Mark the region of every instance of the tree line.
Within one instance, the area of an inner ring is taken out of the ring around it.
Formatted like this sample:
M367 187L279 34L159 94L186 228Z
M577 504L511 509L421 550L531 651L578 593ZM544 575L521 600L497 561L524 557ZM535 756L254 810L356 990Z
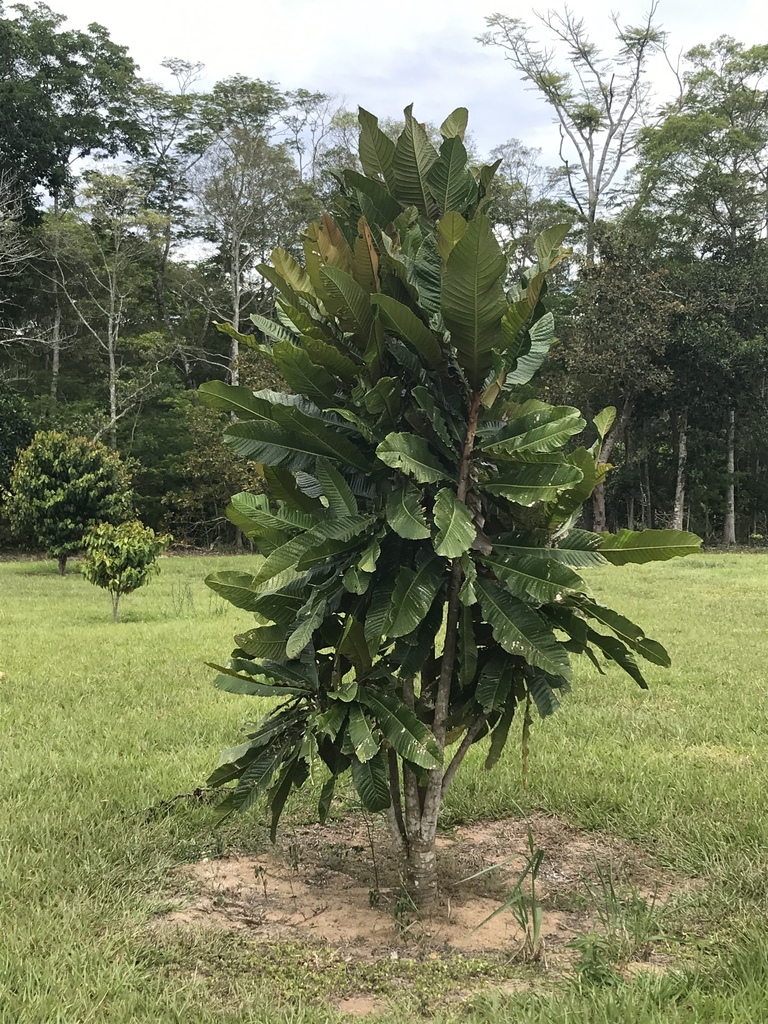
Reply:
M119 451L131 469L142 519L196 545L238 540L223 514L228 495L257 482L221 443L221 413L201 405L195 389L213 378L257 389L285 386L257 346L267 342L257 318L281 314L265 264L275 248L300 256L303 228L325 209L344 212L347 175L359 172L357 115L327 94L234 75L202 90L202 66L178 59L166 61L167 87L142 79L129 52L98 25L76 31L45 5L0 7L0 488L6 487L16 455L38 430L59 430L104 442ZM684 526L729 545L768 535L765 433L760 413L766 373L765 257L768 204L768 45L747 47L727 37L693 49L676 69L678 92L662 110L651 95L648 69L667 43L652 11L640 28L618 26L616 52L601 53L572 14L548 14L538 34L518 20L492 15L484 38L550 105L562 145L560 166L547 167L537 151L512 138L487 155L498 167L486 210L514 269L507 286L534 261L533 240L548 225L570 219L575 256L553 274L549 297L559 337L527 397L577 404L593 414L612 404L618 411L602 455L614 468L585 515L591 528ZM393 138L404 123L393 117L381 126ZM566 63L545 38L567 47ZM242 345L240 335L254 335L255 345Z

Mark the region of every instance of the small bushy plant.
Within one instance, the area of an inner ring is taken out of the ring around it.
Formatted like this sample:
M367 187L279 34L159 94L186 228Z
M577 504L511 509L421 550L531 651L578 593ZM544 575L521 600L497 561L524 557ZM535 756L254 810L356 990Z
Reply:
M134 495L131 489L131 474L117 453L99 442L55 431L45 431L37 433L15 463L10 480L10 496L7 503L8 520L15 539L30 547L44 550L47 556L58 560L59 575L64 575L68 556L82 550L84 533L100 522L119 523L129 519L133 512Z
M84 539L86 557L80 569L88 581L109 591L112 598L114 622L119 620L119 602L122 595L131 593L146 584L152 575L159 571L156 561L157 557L165 551L172 539L169 535L160 536L139 521L129 521L119 525L101 524L93 528Z

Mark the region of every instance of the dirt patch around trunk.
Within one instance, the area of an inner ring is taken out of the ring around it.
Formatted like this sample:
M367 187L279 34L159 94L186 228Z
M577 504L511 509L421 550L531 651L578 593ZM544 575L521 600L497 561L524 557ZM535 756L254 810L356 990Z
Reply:
M418 913L403 889L401 868L383 825L357 819L295 828L284 833L277 846L258 856L234 856L200 861L180 869L190 891L185 905L155 919L154 927L161 930L211 928L238 931L253 939L320 941L356 960L371 962L401 956L431 958L456 953L472 956L486 954L512 961L524 945L524 932L509 909L492 916L515 885L529 858L526 821L510 819L459 826L438 838L439 900L428 912ZM655 866L647 855L630 844L601 834L581 832L543 814L530 819L536 843L545 853L535 892L542 909L541 933L548 958L569 958L568 945L576 936L593 930L607 912L619 909L625 893L642 906L663 906L684 884ZM466 878L494 865L499 868L469 882ZM641 951L636 960L652 955Z

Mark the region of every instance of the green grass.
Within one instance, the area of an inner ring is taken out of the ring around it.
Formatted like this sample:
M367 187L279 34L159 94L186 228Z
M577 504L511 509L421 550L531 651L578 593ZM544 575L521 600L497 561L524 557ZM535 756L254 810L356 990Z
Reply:
M257 848L263 841L262 823L249 817L216 832L207 806L178 802L172 813L148 815L150 807L202 783L222 747L233 745L255 708L246 700L216 692L204 662L227 655L232 634L250 618L206 591L201 578L215 567L244 566L240 559L167 559L152 586L124 600L122 624L112 625L109 599L72 571L59 580L50 562L0 564L0 913L0 1024L127 1024L131 1022L319 1024L339 1018L326 1004L328 995L345 986L394 995L381 1023L415 1019L432 1004L439 1022L513 1021L517 1024L762 1022L768 1019L768 662L766 559L759 555L702 555L688 560L591 574L595 591L668 645L675 661L671 672L649 668L650 692L642 692L626 677L579 667L574 689L557 716L534 725L528 793L521 791L518 750L511 747L492 776L482 771L482 750L459 775L446 806L445 823L514 814L516 804L550 811L575 824L634 840L667 867L699 879L693 896L671 910L666 926L679 970L612 986L597 984L590 972L558 981L553 990L539 977L529 993L478 995L460 1005L443 1003L444 992L492 970L480 963L354 969L298 945L260 946L240 935L196 935L158 942L146 922L174 898L173 865L230 847Z

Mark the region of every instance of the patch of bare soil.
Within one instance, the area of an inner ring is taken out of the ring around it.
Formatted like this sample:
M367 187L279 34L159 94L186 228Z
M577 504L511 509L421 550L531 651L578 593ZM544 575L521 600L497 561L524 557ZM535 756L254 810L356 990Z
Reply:
M198 862L182 869L192 892L186 906L156 919L160 929L209 927L236 930L269 940L305 939L325 942L355 959L372 961L404 954L428 957L452 951L468 954L493 953L511 959L521 947L523 934L510 911L488 919L512 889L527 861L527 836L525 820L509 819L458 827L438 838L438 859L442 887L436 907L419 916L403 891L401 869L384 828L348 820L332 824L300 827L284 834L276 847L258 856L235 856ZM594 926L595 907L584 897L598 886L598 873L609 874L618 891L626 887L649 900L665 901L679 883L659 870L642 851L625 842L597 834L580 832L551 817L537 815L531 819L535 841L546 853L537 884L537 897L543 908L542 933L546 949L557 956L576 935ZM496 863L500 868L472 881L466 878Z

